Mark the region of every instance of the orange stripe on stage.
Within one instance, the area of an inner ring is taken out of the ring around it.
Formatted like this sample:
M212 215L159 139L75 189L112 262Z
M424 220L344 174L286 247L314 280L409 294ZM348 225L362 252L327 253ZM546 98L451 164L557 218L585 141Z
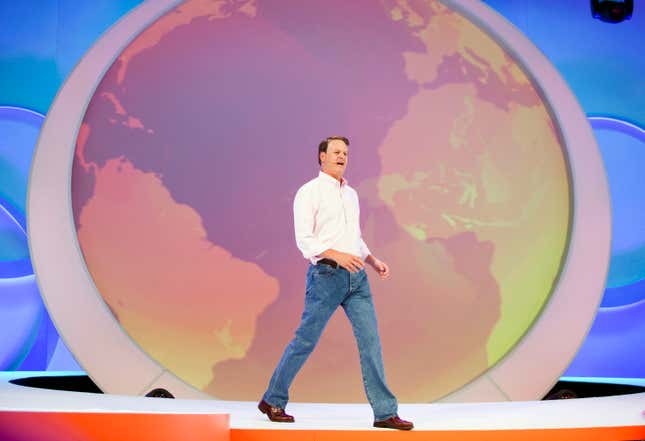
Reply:
M501 430L426 431L414 430L407 432L388 430L343 431L339 430L291 430L231 429L231 441L386 441L390 440L439 441L585 441L612 441L645 440L645 425L641 426L555 429Z
M184 441L193 440L226 441L230 440L229 423L229 414L193 414L139 413L38 412L3 411L0 414L0 439L4 441L131 441Z

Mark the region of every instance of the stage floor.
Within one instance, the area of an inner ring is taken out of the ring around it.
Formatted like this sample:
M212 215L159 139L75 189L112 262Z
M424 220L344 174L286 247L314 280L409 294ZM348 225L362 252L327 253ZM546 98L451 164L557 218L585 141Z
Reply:
M372 416L370 407L366 404L290 403L287 410L297 418L294 424L271 423L256 408L257 403L232 401L167 399L50 390L14 385L10 380L32 376L55 375L41 372L2 372L0 376L0 412L65 412L126 414L174 414L181 415L228 414L231 433L238 431L257 434L261 431L279 431L284 434L288 431L337 431L340 439L349 431L384 432L372 427ZM640 438L622 438L627 439L645 439L645 393L608 397L542 401L448 404L400 404L399 414L402 418L414 421L416 432L496 431L547 429L632 428L629 434L641 434ZM236 439L262 439L258 436L244 438L237 436ZM390 430L384 430L390 433L400 433Z

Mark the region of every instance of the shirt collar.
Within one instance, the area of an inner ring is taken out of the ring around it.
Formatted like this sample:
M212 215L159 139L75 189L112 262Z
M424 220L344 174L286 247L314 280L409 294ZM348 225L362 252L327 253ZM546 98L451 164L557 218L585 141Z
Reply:
M325 182L332 184L337 185L341 187L345 186L349 183L348 182L344 177L341 177L342 181L340 183L338 180L320 170L319 175L319 179L323 180Z

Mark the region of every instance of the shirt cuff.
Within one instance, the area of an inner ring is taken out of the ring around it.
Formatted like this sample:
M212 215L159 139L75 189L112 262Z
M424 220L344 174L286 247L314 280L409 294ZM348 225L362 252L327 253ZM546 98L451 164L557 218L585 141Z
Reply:
M361 238L360 251L360 256L363 261L371 254L371 252L363 240Z
M321 243L316 240L310 240L306 241L302 241L297 243L299 248L303 255L305 259L310 259L315 257L326 251L329 247Z

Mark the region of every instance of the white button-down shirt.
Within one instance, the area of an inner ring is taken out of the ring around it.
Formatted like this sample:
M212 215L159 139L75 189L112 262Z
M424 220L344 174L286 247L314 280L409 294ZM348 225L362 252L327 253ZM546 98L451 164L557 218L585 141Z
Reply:
M359 221L360 212L358 195L355 190L348 185L345 179L341 182L329 175L321 171L318 176L302 186L296 194L294 201L294 222L296 242L304 257L314 264L322 257L318 255L329 248L359 256L364 260L370 255L370 251L361 236Z

